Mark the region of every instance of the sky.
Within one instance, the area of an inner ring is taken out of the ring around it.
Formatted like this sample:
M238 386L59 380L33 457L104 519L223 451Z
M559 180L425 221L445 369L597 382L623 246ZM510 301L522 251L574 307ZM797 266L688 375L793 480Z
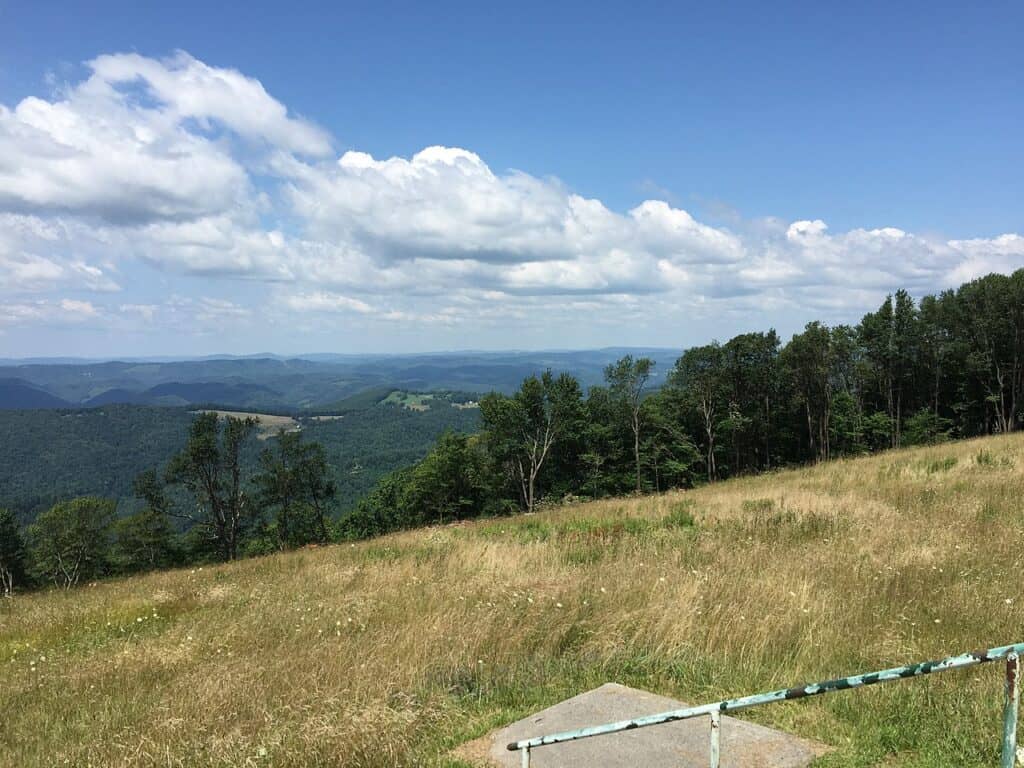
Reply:
M774 326L785 338L811 320L854 322L899 287L919 296L1024 265L1024 5L1018 2L960 3L439 3L222 3L0 2L0 357L359 352L660 346L680 348Z

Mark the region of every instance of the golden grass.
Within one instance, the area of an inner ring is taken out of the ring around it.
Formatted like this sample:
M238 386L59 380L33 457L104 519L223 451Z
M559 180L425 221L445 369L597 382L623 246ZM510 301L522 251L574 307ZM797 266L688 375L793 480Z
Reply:
M86 586L73 592L21 595L0 607L0 764L14 766L350 766L458 765L451 748L508 721L611 679L697 702L1024 640L1024 607L1020 584L1024 547L1024 436L1010 436L893 453L718 484L687 493L572 505L527 516L410 532L371 541ZM997 763L1002 680L992 666L753 710L748 717L834 746L822 766L983 766Z

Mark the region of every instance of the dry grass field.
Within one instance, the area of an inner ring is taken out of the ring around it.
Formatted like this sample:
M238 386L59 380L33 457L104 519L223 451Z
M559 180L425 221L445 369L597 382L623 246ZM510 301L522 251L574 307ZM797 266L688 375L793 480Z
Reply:
M528 516L403 533L372 541L86 586L74 592L22 595L0 605L0 764L11 766L465 766L450 755L460 742L610 679L695 703L1024 640L1024 436L1010 436L893 453L729 482L685 493L564 506ZM998 763L1002 679L999 667L990 666L753 710L746 717L833 745L821 766L992 766Z

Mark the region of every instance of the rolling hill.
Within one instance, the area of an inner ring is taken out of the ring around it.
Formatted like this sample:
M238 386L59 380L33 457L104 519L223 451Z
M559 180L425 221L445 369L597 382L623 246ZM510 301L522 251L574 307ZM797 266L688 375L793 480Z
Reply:
M47 409L68 407L69 403L49 393L42 389L20 379L0 379L0 410L27 409Z
M893 452L724 482L691 491L548 508L539 514L412 531L368 541L102 583L71 591L19 595L0 612L0 685L10 700L0 732L0 753L13 765L124 765L427 766L468 768L469 756L455 756L459 744L610 679L696 703L1024 640L1024 606L1020 585L1024 537L1019 501L1024 482L1024 434ZM822 767L978 768L998 764L1002 675L989 666L753 710L747 718L832 745Z
M15 379L53 396L55 405L33 407L100 406L118 403L161 405L216 404L231 407L274 409L329 410L343 400L377 390L453 390L477 393L491 391L512 392L525 377L548 370L572 372L584 387L601 382L605 366L627 353L651 356L658 361L651 385L658 386L680 353L672 349L613 349L582 351L426 354L422 355L324 355L311 358L233 357L172 361L158 360L46 362L38 361L0 363L0 379ZM23 401L5 397L0 389L0 405Z

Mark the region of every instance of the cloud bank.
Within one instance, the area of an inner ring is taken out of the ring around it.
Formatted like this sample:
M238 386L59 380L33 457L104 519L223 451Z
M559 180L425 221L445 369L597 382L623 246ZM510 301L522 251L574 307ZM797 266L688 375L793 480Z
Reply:
M679 207L651 198L624 212L575 193L564 181L493 168L468 148L429 146L409 157L376 158L357 150L338 151L331 133L289 110L256 80L235 70L214 67L181 52L163 60L130 54L102 55L87 63L87 76L54 92L0 109L0 329L87 322L114 327L155 327L192 313L213 323L270 323L298 328L315 320L325 327L351 319L387 327L408 323L455 328L490 322L514 329L542 311L564 323L636 323L663 315L811 312L831 320L864 310L898 286L919 294L951 286L991 271L1008 271L1024 263L1024 238L1012 233L989 239L939 239L890 227L832 232L821 219L736 221L728 228L699 221ZM189 295L154 295L153 275L190 287ZM255 307L228 298L243 283Z

